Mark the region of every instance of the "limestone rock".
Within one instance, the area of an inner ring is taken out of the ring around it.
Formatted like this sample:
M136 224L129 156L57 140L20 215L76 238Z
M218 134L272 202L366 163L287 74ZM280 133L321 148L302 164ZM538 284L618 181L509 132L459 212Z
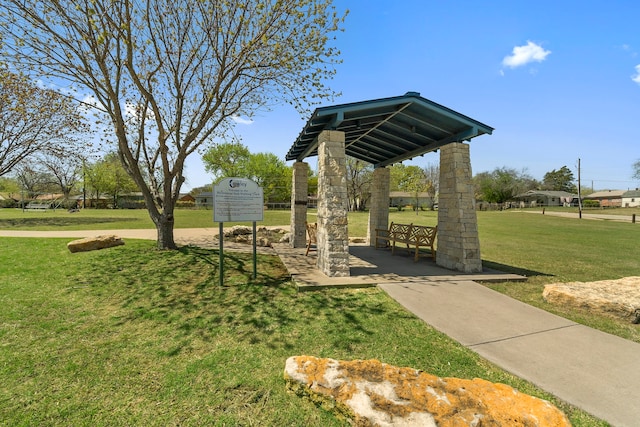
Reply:
M293 235L289 232L285 232L287 233L284 233L278 243L289 243L291 240L291 236Z
M285 230L278 228L269 229L265 227L257 227L256 232L256 245L262 247L271 247L272 243L281 241L286 232ZM236 243L253 244L253 231L252 227L238 225L232 227L224 232L224 240L231 241Z
M90 251L124 245L124 241L120 237L113 235L100 235L102 236L89 237L72 241L66 245L71 253Z
M373 360L342 361L305 356L295 356L287 359L284 375L288 388L299 395L306 396L323 407L353 422L357 426L438 426L442 427L491 425L500 426L548 426L559 427L571 425L565 415L549 402L524 394L504 384L496 384L480 379L469 380L453 378L441 378L410 368L400 368Z
M543 297L547 302L558 305L582 308L603 315L615 317L634 322L638 321L640 310L640 277L628 277L616 280L606 280L590 282L576 282L549 284L544 287Z
M224 236L228 238L228 237L232 237L242 235L251 235L252 233L252 228L247 226L237 225L236 225L227 230L224 231Z

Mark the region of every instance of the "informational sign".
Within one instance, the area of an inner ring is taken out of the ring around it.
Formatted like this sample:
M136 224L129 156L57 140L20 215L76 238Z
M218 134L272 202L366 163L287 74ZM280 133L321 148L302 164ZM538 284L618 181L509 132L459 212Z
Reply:
M221 180L218 184L213 187L213 220L216 222L234 222L257 221L263 221L263 208L264 204L263 189L250 179L232 177Z

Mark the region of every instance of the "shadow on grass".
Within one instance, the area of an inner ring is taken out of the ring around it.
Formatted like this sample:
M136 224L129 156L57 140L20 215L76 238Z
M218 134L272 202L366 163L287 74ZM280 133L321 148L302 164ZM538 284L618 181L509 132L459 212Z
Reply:
M24 218L4 219L0 220L0 229L15 227L58 227L84 225L105 223L122 222L137 222L141 220L138 218L113 218L91 217L75 217L71 216L65 217L55 217L35 216L32 218Z
M538 276L547 277L551 277L555 275L542 272L521 268L513 266L490 261L483 260L482 263L483 267L507 273L515 274L527 277L534 277Z
M277 256L257 255L257 279L253 279L253 260L251 254L226 251L224 259L224 285L219 285L218 251L190 246L184 247L177 251L158 251L151 248L152 243L142 243L137 247L105 253L92 259L92 278L84 280L93 290L122 308L118 316L111 319L115 328L129 322L150 322L169 327L172 338L167 341L166 357L177 355L197 341L211 342L223 337L251 345L260 345L270 349L282 349L288 351L298 347L300 338L313 341L315 337L324 336L333 348L348 351L360 343L367 341L374 332L367 327L370 317L386 313L376 298L367 298L365 293L334 290L323 292L299 294L291 282L287 272Z

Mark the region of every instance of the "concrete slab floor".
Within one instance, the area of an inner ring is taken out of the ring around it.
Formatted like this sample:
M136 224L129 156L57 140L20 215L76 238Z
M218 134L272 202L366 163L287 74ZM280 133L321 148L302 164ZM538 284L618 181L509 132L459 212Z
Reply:
M427 251L421 255L418 261L413 261L413 255L402 249L396 249L395 255L391 255L390 249L384 248L376 249L367 245L353 245L349 246L350 258L350 277L330 277L322 273L316 266L316 252L312 251L305 257L306 248L290 248L288 244L273 244L274 250L286 267L291 275L292 279L300 291L316 290L331 287L371 287L383 283L465 280L484 281L524 281L526 277L514 274L500 272L496 270L486 269L481 273L475 273L471 274L453 271L437 266Z

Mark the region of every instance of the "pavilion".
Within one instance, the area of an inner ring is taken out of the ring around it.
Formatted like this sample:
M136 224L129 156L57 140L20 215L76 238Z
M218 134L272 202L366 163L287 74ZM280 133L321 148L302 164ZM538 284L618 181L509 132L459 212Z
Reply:
M484 134L492 134L493 128L457 112L422 97L416 92L409 92L402 96L317 108L286 155L286 160L294 160L291 217L292 247L305 247L305 223L307 215L309 165L302 160L308 157L318 155L317 266L327 276L340 277L349 276L349 246L347 216L346 155L374 164L373 182L368 225L368 242L372 247L376 228L388 228L389 216L390 171L387 166L431 152L440 151L440 183L436 264L454 270L471 273L482 271L469 149L465 142Z

